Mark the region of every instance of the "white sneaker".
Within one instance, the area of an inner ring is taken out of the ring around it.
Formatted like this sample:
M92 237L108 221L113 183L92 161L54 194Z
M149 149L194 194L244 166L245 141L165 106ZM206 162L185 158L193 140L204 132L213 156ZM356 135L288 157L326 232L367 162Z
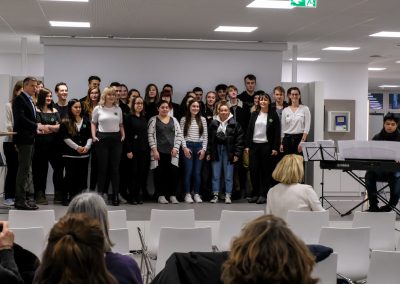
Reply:
M203 202L199 194L195 194L194 197L194 201L197 203L202 203Z
M167 204L170 203L166 200L165 196L159 196L158 201L158 203L163 204Z
M6 206L14 206L14 199L13 198L9 198L5 200L4 200L3 204Z
M217 203L218 201L218 195L214 195L212 199L209 201L212 203Z
M120 204L127 204L128 203L126 199L123 198L121 194L118 194L120 202Z
M184 198L185 203L193 203L194 202L190 193L187 193L185 196L185 200Z
M231 195L227 193L225 196L225 203L227 204L231 204L232 203L231 199Z
M179 202L176 197L177 196L171 196L170 198L170 202L173 204L178 204Z

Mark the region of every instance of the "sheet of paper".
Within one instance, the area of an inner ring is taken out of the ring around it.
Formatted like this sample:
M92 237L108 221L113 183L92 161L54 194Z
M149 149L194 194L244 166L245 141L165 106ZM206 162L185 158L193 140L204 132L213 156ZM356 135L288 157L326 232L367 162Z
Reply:
M391 160L400 161L400 143L392 141L371 141L349 140L338 141L338 146L340 154L346 159L356 159L379 160Z

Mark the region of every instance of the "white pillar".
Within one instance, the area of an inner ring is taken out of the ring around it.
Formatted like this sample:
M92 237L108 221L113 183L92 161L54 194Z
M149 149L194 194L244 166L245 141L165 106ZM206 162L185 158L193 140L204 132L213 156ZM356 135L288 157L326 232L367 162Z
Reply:
M28 56L27 39L26 37L22 37L21 40L21 75L26 76L28 75Z
M292 48L292 81L293 83L297 83L297 63L298 51L298 47L297 45L293 45Z

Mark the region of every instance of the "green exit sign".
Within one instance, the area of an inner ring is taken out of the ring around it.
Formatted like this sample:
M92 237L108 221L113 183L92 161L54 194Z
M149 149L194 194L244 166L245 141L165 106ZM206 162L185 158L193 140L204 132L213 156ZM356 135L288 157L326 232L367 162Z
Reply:
M291 0L291 6L298 7L303 7L316 8L317 2L317 0Z

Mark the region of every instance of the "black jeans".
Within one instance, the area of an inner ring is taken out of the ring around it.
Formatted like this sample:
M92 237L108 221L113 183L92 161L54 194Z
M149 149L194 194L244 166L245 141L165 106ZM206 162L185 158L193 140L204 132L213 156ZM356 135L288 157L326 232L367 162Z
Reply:
M4 199L14 198L15 196L16 180L18 168L18 152L16 151L15 144L12 142L3 142L3 149L7 166L7 172L5 180L4 189Z
M303 134L304 133L300 133L298 134L285 134L284 139L283 137L282 143L285 155L290 154L295 154L302 155L301 151L299 154L298 150L298 146L301 142L301 141Z
M149 169L150 159L150 155L149 151L140 151L142 152L133 153L133 158L129 162L128 177L127 175L128 180L129 198L134 201L141 200L143 195L148 195L147 186L147 181Z
M99 140L96 144L97 163L98 173L98 192L100 193L107 192L107 188L108 184L107 180L107 176L111 176L111 182L114 195L118 194L119 186L119 170L122 147L121 137L119 132L107 133L99 132L97 136Z
M165 196L167 197L176 195L178 178L178 167L177 167L171 163L171 155L169 152L168 154L164 153L160 153L160 159L158 162L158 166L154 170L154 181L155 189L159 196Z
M250 151L249 164L251 181L253 189L252 196L262 196L266 198L271 182L271 177L274 165L273 160L273 156L271 156L271 145L268 143L253 143Z
M80 193L87 188L88 167L89 161L89 157L83 158L78 158L64 157L63 159L65 166L65 178L64 176L65 189L63 193L63 201L72 200L74 196Z

